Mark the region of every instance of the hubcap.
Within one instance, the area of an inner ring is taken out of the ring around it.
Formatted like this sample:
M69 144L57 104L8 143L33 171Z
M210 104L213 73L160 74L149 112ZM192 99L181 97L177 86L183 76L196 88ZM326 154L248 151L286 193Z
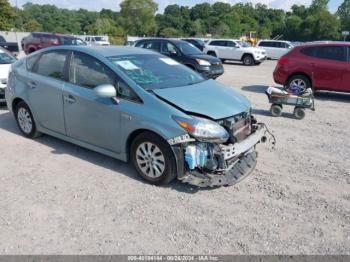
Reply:
M26 108L21 107L18 111L18 121L19 125L23 132L24 132L27 134L28 134L32 131L33 125L32 120L30 114Z
M296 86L300 88L300 92L301 90L302 92L306 90L306 84L304 80L300 79L295 79L290 83L290 87L294 87Z
M244 59L245 63L246 64L251 64L251 58L249 57L247 57Z
M154 144L150 142L144 142L139 145L136 151L136 158L137 164L138 166L145 176L152 178L156 178L161 177L165 169L165 159L163 154L159 148Z

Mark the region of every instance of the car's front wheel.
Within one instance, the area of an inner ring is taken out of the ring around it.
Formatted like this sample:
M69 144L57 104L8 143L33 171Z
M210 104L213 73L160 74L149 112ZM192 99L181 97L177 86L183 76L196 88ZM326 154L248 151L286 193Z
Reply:
M167 184L174 180L176 176L176 162L172 151L169 144L165 140L159 136L151 132L144 132L137 136L132 143L130 152L131 156L131 161L141 177L147 181L153 184L159 185L160 184Z
M243 64L247 66L251 66L255 64L254 57L252 55L246 54L248 55L244 55L242 59Z
M15 108L15 115L18 126L23 135L28 138L34 138L39 136L41 134L37 130L35 122L32 114L28 106L25 102L22 101L17 104Z

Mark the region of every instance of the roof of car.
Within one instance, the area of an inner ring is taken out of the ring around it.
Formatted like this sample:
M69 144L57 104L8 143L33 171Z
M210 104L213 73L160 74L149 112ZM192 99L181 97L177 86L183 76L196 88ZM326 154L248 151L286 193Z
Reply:
M260 42L264 41L275 42L283 42L292 43L290 41L286 40L273 40L267 39L263 39L258 42Z
M176 43L187 42L181 39L171 38L158 38L154 37L156 38L146 38L137 40L136 42L147 41L161 40L170 41Z
M313 41L315 42L310 42L304 43L301 45L299 46L316 46L333 45L350 46L350 42L334 41Z
M80 51L93 54L98 54L107 57L123 55L144 54L158 54L158 53L151 50L146 49L127 46L63 46L65 45L61 46L50 47L42 50L46 51L51 50L65 50Z
M209 40L210 42L215 41L242 41L238 39L211 39Z

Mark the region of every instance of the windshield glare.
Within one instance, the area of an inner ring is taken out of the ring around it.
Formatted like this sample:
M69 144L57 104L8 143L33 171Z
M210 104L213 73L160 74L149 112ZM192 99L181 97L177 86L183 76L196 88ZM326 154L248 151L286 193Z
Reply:
M6 53L0 53L0 64L11 64L15 62L16 60L15 58Z
M183 53L187 55L191 55L202 54L202 52L196 47L190 43L186 42L181 42L177 44L177 46L182 52Z
M141 87L147 90L170 88L191 85L201 82L205 80L202 76L183 65L167 57L154 54L135 54L137 55L119 56L114 56L108 58L116 67L122 71Z

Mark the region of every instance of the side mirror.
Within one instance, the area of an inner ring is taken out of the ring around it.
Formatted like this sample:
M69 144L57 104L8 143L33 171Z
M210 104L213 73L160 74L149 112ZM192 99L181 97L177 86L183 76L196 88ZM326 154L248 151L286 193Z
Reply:
M94 93L97 97L104 98L114 98L118 95L117 94L116 90L114 86L110 84L103 84L94 88Z

